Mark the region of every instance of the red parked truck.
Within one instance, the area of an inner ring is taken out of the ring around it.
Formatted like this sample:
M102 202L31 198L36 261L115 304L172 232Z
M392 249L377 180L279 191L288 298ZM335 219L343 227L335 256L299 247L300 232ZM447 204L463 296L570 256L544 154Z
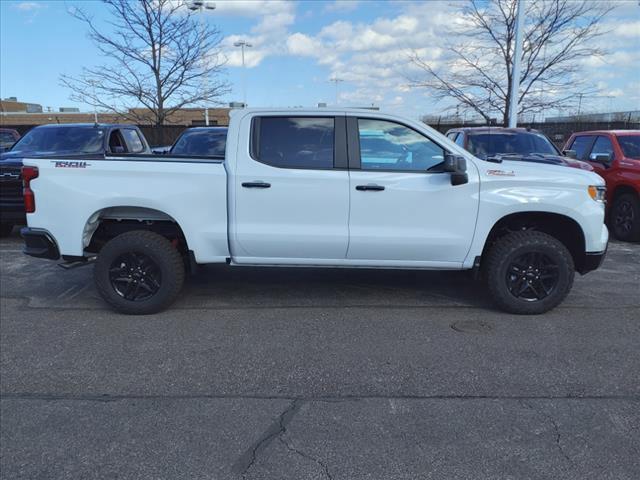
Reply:
M620 240L629 241L640 241L640 130L611 130L609 131L591 131L574 133L566 143L564 152L571 155L575 154L577 159L589 162L594 168L595 172L599 174L605 179L607 187L607 198L609 225L614 236Z

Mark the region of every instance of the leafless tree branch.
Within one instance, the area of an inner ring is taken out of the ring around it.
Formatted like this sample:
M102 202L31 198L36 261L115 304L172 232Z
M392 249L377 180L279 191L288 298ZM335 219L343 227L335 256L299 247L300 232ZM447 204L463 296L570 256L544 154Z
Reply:
M461 12L465 27L460 31L464 38L464 43L446 45L444 58L436 62L423 60L414 52L409 60L425 74L419 78L411 79L413 86L428 88L437 100L452 99L457 103L453 108L466 112L475 112L487 120L499 113L505 126L508 121L515 33L516 0L468 0ZM593 41L605 33L601 27L601 20L614 8L611 3L597 0L528 0L526 4L519 97L519 114L541 112L546 109L569 107L575 102L577 92L585 92L587 81L580 74L582 59L593 56L601 56L605 54Z

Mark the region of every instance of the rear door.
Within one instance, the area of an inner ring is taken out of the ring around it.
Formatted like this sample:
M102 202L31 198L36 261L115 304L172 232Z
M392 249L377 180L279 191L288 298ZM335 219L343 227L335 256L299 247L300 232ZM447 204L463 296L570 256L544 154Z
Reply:
M345 258L348 244L349 181L346 166L346 137L344 116L284 116L264 115L251 118L251 140L239 139L238 145L250 145L249 149L238 147L236 169L233 175L235 204L232 231L232 252L236 263L309 263L310 259L323 263Z
M458 267L465 259L473 238L478 206L479 179L473 164L468 165L469 183L452 186L450 174L443 172L444 148L424 134L406 125L385 119L347 117L351 196L349 225L350 239L347 258L356 261L382 261L390 265L407 265L443 267Z

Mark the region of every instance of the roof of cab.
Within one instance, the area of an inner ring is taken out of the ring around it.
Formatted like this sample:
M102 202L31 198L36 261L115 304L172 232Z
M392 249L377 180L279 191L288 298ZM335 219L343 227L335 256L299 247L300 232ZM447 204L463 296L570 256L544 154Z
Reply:
M125 128L123 127L137 128L137 126L132 124L125 124L103 123L64 123L60 124L50 124L40 125L33 128L51 128L68 127L91 128Z

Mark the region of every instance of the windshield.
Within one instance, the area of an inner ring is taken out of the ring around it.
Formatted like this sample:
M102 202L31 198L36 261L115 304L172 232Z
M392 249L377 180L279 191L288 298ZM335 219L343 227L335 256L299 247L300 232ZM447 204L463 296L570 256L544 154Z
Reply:
M24 153L35 152L63 152L86 153L99 153L103 148L104 130L94 127L63 126L55 127L35 128L31 130L14 145L11 151Z
M14 144L16 140L12 133L8 132L0 132L0 148L8 148L10 147Z
M623 151L624 156L628 158L640 160L640 135L626 135L622 136L618 136L618 141Z
M510 154L527 155L535 153L546 155L558 155L558 152L550 141L543 135L531 132L502 132L490 133L475 133L469 134L468 147L469 151L479 158L485 159L500 154Z
M209 156L224 156L226 145L226 130L194 130L183 133L169 153L176 155Z

